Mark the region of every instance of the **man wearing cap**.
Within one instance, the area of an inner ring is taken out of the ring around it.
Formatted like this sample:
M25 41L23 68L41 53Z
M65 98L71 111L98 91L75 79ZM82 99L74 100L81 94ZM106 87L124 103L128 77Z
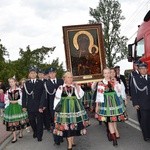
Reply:
M140 75L138 76L134 76L133 79L133 83L131 89L132 100L133 106L137 109L135 110L140 110L141 117L140 118L140 124L142 131L144 140L147 141L149 141L150 139L150 77L147 73L148 69L148 65L147 64L143 62L138 65L138 69L140 73Z
M128 91L128 90L126 81L125 76L120 74L120 66L115 66L115 70L117 75L117 80L121 81L120 80L123 82L123 83L125 87L125 91L127 95Z
M44 77L45 81L49 79L49 73L47 68L44 73Z
M131 90L130 92L131 88L131 87L133 83L133 77L140 75L138 68L138 65L142 62L140 61L134 61L133 64L133 71L130 73L129 78L129 96L131 96Z
M62 86L64 82L63 79L60 79L56 78L56 69L54 67L50 67L48 70L49 78L51 78L44 83L45 91L45 98L43 95L43 99L45 99L47 103L48 110L50 114L50 118L49 119L51 120L49 120L51 128L52 130L54 127L54 112L55 114L53 107L54 109L54 102L55 94L57 89L61 84ZM58 137L54 136L54 140L55 144L60 145L60 137Z
M29 120L31 126L33 130L33 138L37 138L37 139L39 142L42 141L43 131L43 107L44 103L41 98L44 89L44 85L43 81L40 80L36 78L37 76L37 71L38 71L36 67L31 67L29 70L29 80L25 82L23 89L22 102L23 111L27 111L28 112Z
M134 85L133 86L134 82L133 84L133 78L137 77L135 76L140 76L139 70L138 69L138 65L142 62L138 60L139 61L134 61L133 64L133 70L129 76L129 94L131 102L132 100L131 90ZM141 110L137 109L137 115L138 121L140 124L141 113L140 115L140 111Z

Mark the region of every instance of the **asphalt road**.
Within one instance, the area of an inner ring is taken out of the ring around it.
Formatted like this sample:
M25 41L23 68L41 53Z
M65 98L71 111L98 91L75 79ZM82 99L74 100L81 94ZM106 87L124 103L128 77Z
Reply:
M119 128L121 138L118 141L118 146L116 147L113 146L112 143L107 140L106 133L105 125L99 125L96 119L91 118L91 125L92 126L88 127L88 131L87 135L78 137L75 137L75 139L76 147L72 149L75 150L124 150L150 150L150 142L145 142L142 137L142 136L136 117L136 112L132 106L130 101L127 106L129 119L126 123L118 123L118 130ZM66 150L67 148L67 143L65 139L64 140L64 141L60 146L54 145L52 134L46 131L44 131L43 141L41 142L37 142L37 140L32 138L32 132L28 133L25 130L23 139L18 139L18 140L15 144L9 143L4 150Z

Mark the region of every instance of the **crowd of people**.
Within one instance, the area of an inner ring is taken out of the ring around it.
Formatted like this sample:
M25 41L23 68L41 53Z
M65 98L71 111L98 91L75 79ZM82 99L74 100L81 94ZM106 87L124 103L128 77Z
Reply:
M0 112L4 120L4 125L6 125L6 131L11 131L13 135L12 143L17 142L17 136L16 131L19 131L19 138L23 138L23 129L27 128L31 126L33 133L33 138L36 138L38 142L42 142L43 132L44 128L53 133L53 137L55 145L60 145L64 141L63 138L66 138L68 144L67 149L72 150L76 145L74 140L74 136L79 136L87 133L87 127L90 126L90 117L89 113L95 114L94 116L101 125L104 121L106 128L106 134L109 141L112 141L113 146L117 146L120 135L117 126L117 122L125 122L128 118L126 109L127 99L127 95L129 94L134 106L137 110L138 118L142 131L145 142L146 141L150 140L150 78L147 74L148 67L146 63L136 61L134 64L134 69L129 78L129 89L124 76L120 74L120 69L119 65L114 68L105 68L103 71L103 79L101 79L97 82L81 84L78 84L73 81L73 76L71 72L66 72L61 79L57 78L57 72L56 68L52 67L49 68L46 74L41 70L33 66L29 70L28 79L22 79L19 84L14 77L8 78L9 88L6 89L4 85L0 81Z

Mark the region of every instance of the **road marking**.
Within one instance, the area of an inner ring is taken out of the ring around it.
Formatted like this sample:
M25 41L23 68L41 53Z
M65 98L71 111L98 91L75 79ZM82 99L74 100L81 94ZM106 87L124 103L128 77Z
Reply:
M140 131L141 131L141 129L138 122L130 118L127 119L130 121L126 121L124 122L136 129Z
M138 125L140 125L139 122L131 118L128 118L128 120Z
M124 122L127 124L140 131L141 131L140 124L138 123L139 122L131 118L128 118L128 120ZM97 120L96 122L94 118L92 121L91 119L91 125L97 125ZM93 120L94 120L94 121L93 122Z

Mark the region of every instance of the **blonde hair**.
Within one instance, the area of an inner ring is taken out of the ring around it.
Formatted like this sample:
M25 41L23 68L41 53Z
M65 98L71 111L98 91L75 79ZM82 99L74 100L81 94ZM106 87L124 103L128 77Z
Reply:
M63 75L63 79L66 79L64 78L71 75L72 76L74 75L70 72L68 71Z
M17 82L16 78L12 77L8 79L8 81L13 80L16 82Z
M107 67L103 69L103 74L104 72L104 71L109 70L110 72L110 68Z

